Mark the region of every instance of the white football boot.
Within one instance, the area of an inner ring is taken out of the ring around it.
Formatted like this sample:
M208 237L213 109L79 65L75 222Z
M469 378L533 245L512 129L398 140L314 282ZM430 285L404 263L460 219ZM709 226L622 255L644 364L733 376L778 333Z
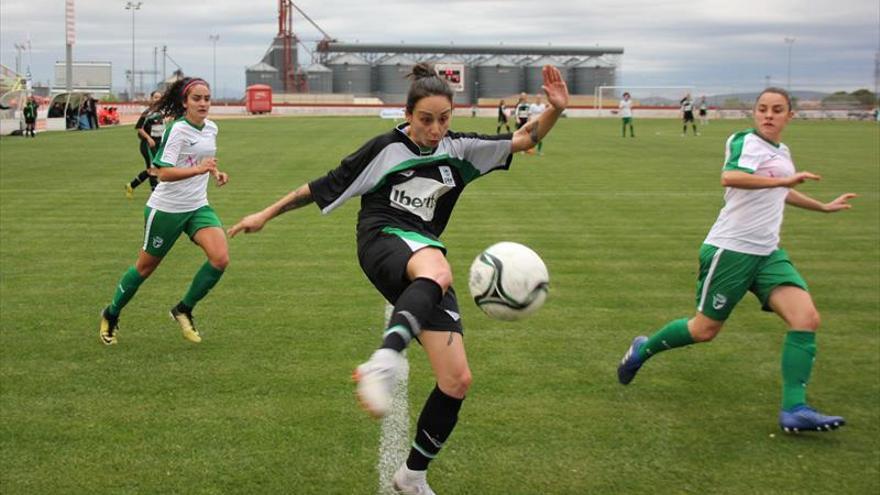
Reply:
M392 349L383 348L375 351L369 360L357 367L353 374L353 378L357 383L357 396L362 407L371 415L376 418L383 418L391 409L393 389L397 382L398 374L404 358L401 354Z
M402 495L437 495L427 483L426 478L427 471L418 471L410 470L405 463L396 471L392 479L392 486L395 491Z

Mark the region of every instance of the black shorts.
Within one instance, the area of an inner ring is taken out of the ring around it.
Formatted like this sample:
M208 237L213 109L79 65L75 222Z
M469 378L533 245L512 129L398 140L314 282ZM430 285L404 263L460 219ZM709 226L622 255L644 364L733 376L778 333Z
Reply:
M701 109L699 110L699 114L701 117L705 117L707 115L707 111L705 109Z
M517 127L518 129L522 127L528 122L528 118L518 118L517 121Z
M411 283L406 274L406 266L414 251L404 240L393 234L379 233L365 244L358 252L359 261L362 269L370 281L385 298L389 303L394 304L402 293ZM423 330L448 331L463 334L460 312L454 288L450 287L440 302L434 309L426 321L422 322Z
M690 122L694 122L694 116L692 111L686 111L684 112L683 121L685 123Z

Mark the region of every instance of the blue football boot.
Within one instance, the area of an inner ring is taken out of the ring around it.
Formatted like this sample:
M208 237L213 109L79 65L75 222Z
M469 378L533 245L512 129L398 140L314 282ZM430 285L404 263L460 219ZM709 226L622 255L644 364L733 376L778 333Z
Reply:
M828 431L836 429L846 424L844 418L839 416L827 416L806 405L800 405L788 411L784 410L780 412L779 417L780 428L787 433L797 433L803 431Z
M636 374L645 361L639 358L639 350L644 346L648 339L645 335L634 338L628 350L622 359L617 370L619 382L624 385L629 384L634 378Z

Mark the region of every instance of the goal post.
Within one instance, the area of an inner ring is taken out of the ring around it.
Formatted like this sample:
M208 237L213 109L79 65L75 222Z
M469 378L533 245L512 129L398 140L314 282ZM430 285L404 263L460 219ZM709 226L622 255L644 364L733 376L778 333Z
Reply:
M597 116L603 116L603 109L608 105L611 110L616 111L618 102L624 92L630 93L631 99L636 105L674 108L678 108L680 101L685 95L690 94L692 99L696 101L698 97L696 93L697 88L691 85L655 86L640 86L604 85L595 87L594 98L594 108Z

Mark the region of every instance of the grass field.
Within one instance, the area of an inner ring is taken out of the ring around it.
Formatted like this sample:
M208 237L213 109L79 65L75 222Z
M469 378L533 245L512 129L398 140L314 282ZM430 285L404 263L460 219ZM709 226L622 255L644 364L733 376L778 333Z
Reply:
M618 386L614 368L632 337L693 312L697 252L723 201L719 178L725 137L749 125L747 121L713 121L699 137L680 138L676 122L636 120L637 139L620 139L618 120L564 119L546 142L544 157L517 155L511 169L474 182L463 196L444 237L457 280L474 383L455 431L428 476L439 494L797 493L872 493L880 484L880 142L876 124L857 122L794 122L785 135L799 168L824 175L822 182L804 184L800 190L826 201L849 190L861 194L852 210L833 215L788 209L782 242L809 283L824 320L809 395L820 410L845 416L850 424L836 433L785 436L776 427L780 391L779 358L785 325L746 296L715 343L668 352L651 361L629 387ZM379 343L384 303L357 266L354 233L358 200L323 218L314 206L277 218L260 235L232 238L228 273L196 312L205 341L196 347L183 340L166 311L181 298L204 255L183 238L122 314L119 345L108 349L97 342L98 314L140 246L147 186L126 201L122 185L142 168L134 131L128 127L91 132L45 133L32 140L0 138L0 491L4 494L276 494L375 494L378 426L356 407L349 374ZM228 186L208 191L212 204L227 225L335 166L340 159L390 123L371 118L275 118L220 121L219 161L232 178ZM551 272L551 297L532 319L514 324L489 320L466 298L466 270L480 249L503 239L527 243L543 256ZM416 345L411 351L410 398L414 417L434 383L424 354ZM454 129L494 132L494 120L465 118L454 121Z

